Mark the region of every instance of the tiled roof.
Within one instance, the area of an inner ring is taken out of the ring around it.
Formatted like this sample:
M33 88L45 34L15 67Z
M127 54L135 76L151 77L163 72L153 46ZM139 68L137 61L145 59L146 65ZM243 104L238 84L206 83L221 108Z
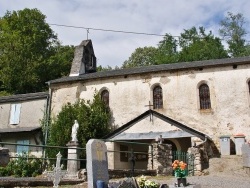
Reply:
M37 130L41 129L40 125L39 127L25 127L11 128L0 129L0 133L8 133L23 132L28 132Z
M200 69L209 67L222 66L237 65L246 64L250 64L250 57L241 57L237 58L228 58L224 59L208 60L202 61L186 62L169 64L165 64L148 66L132 68L114 70L108 71L104 71L92 73L85 74L77 76L59 78L59 79L49 81L48 83L50 84L66 82L70 82L84 80L103 78L113 77L120 76L125 76L138 74L149 73L165 71L183 70L188 69Z
M37 93L32 93L24 94L20 94L8 96L0 97L0 103L14 102L21 101L33 100L38 99L42 99L42 98L46 99L48 96L49 95L48 92L39 92Z

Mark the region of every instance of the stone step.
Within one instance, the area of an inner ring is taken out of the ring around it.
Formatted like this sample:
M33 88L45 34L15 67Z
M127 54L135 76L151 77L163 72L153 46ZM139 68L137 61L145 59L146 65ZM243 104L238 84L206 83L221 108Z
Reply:
M232 171L239 174L245 174L245 172L243 166L243 161L242 156L232 155L228 155L230 156L222 156L219 158L213 158L209 159L209 174L213 174L222 173L226 174L228 173L232 173Z

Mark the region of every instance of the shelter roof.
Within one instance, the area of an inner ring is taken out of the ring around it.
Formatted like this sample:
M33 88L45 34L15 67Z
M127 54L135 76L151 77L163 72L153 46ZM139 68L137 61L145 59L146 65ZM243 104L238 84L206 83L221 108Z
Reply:
M194 129L175 120L164 115L153 110L150 109L148 110L137 117L115 130L111 133L105 136L103 139L120 140L126 140L147 139L153 139L157 136L162 135L164 139L165 138L187 137L191 137L194 136L204 140L209 137L205 134ZM151 115L156 117L180 129L179 131L158 132L140 133L125 133L125 131L140 121Z

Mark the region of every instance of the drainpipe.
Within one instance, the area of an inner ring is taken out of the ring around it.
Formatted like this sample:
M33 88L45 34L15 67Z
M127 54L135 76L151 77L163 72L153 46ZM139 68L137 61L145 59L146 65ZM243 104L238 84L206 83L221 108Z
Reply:
M205 135L205 140L203 142L196 146L197 147L206 143L207 141L207 135Z
M49 123L50 119L51 109L51 105L52 93L52 89L50 87L50 82L47 82L49 87L49 94L47 98L46 111L45 130L45 134L44 143L45 141L44 145L47 146L48 134ZM46 155L45 150L44 148L43 153L43 157L44 159Z

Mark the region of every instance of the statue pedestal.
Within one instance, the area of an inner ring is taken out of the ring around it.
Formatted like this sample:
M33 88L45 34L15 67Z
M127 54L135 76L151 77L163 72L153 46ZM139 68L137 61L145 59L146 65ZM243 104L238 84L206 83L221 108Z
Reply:
M67 173L68 178L78 178L78 177L77 173L80 168L80 161L78 160L79 156L77 148L78 146L78 142L76 141L71 141L65 146L68 146L68 156L67 167L68 175Z

